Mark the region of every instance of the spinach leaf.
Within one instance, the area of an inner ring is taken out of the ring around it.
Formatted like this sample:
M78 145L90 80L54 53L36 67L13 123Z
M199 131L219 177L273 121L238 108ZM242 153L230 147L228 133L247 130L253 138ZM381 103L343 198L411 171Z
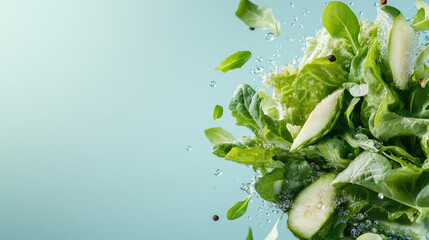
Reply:
M328 164L337 169L344 169L350 164L351 160L347 158L351 155L353 157L353 150L350 146L346 141L335 138L325 137L317 143L317 147L323 156L328 162Z
M223 107L219 105L216 105L214 109L213 115L213 119L215 120L221 118L223 114Z
M246 240L253 240L253 236L251 228L249 226L249 230Z
M280 25L279 21L275 17L273 11L269 8L265 6L258 6L254 4L248 0L241 0L238 8L235 14L240 19L247 25L250 27L257 28L265 30L272 30L275 37L279 36L280 32Z
M363 152L354 159L346 169L337 176L333 183L337 186L344 183L351 183L360 185L365 186L375 186L380 183L389 176L391 171L392 167L390 163L386 158L379 154L375 153L367 152Z
M213 69L217 71L227 72L227 71L235 69L240 68L250 59L252 55L250 51L239 51L227 57L217 68Z
M245 136L241 138L236 140L225 142L223 142L215 143L212 149L212 153L217 156L223 158L230 152L233 147L247 148L262 145L261 141L255 137L253 137Z
M218 127L214 127L216 128L212 128L205 130L205 134L206 136L212 144L226 143L234 141L235 139L231 134L222 128Z
M234 220L242 216L246 213L248 205L249 200L251 199L251 195L249 195L245 200L237 202L234 206L229 209L227 213L227 219L232 220Z
M352 46L355 54L357 54L360 47L358 40L358 36L360 31L360 26L357 18L351 9L344 3L336 1L328 3L323 13L323 24L331 36L338 38L344 38L348 40Z

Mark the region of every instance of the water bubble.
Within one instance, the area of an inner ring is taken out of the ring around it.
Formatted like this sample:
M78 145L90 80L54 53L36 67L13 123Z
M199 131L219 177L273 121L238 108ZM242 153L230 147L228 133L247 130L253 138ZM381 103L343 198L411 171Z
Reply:
M240 189L248 193L248 194L252 194L251 193L250 189L251 185L250 183L242 183L240 187Z
M287 24L287 21L284 21L281 23L286 24Z
M303 28L303 24L301 24L298 26L302 29Z
M210 86L210 87L215 88L217 86L217 82L213 81L211 81Z
M262 207L260 207L259 206L258 211L262 211Z
M296 24L295 23L291 23L291 26L295 26Z
M218 176L222 175L222 171L220 169L216 169L214 172L215 177L216 176Z
M269 41L275 40L274 39L274 33L270 32L269 31L266 35L265 39Z
M371 225L372 224L371 220L367 220L366 223L367 225Z
M259 222L258 227L262 227L262 224L260 223Z
M365 216L361 213L358 213L356 216L357 219L362 220L364 217Z
M350 2L350 5L353 6L355 4L352 2Z
M190 145L189 144L186 148L187 151L192 151L192 146Z
M275 60L271 60L273 59L269 60L269 64L274 65L275 64Z
M317 205L317 206L319 209L323 209L324 207L324 205L320 200Z
M259 62L263 62L264 58L263 60L263 57L260 57L260 56L256 58L256 61Z
M377 225L378 223L377 219L376 221L375 219L374 224Z
M383 193L379 193L378 196L379 199L384 199L384 194Z
M264 67L262 66L256 66L255 73L260 73L264 71Z
M373 5L376 7L379 5L376 1Z
M294 16L293 20L296 21L298 21L298 17L296 16Z
M270 223L272 221L269 219L267 219L267 223Z
M251 220L252 219L251 216L247 216L249 217L246 219Z
M359 12L360 16L363 16L365 14L363 13L365 12L361 11Z
M289 3L289 7L292 8L296 7L295 6L293 3Z
M310 11L308 10L306 10L306 13L310 13Z

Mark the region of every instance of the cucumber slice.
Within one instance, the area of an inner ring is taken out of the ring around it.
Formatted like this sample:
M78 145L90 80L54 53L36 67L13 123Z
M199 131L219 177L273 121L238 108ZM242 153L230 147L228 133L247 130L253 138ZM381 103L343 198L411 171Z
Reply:
M293 208L290 210L288 220L288 227L298 238L309 239L317 234L324 224L329 220L335 209L335 189L332 185L332 181L336 178L335 174L330 173L321 176L321 177L302 191L294 201Z
M390 68L390 71L392 75L394 85L401 90L406 90L409 86L416 59L415 49L417 49L418 37L417 33L409 24L401 12L396 8L389 6L382 6L379 18L378 20L381 25L379 34L382 57ZM385 43L388 43L387 50Z
M309 116L299 133L294 140L290 150L291 151L299 149L316 141L322 137L326 134L332 129L336 122L340 114L341 109L342 105L342 100L344 96L344 88L336 91L324 99L318 104L316 106Z
M385 236L372 233L366 233L362 235L357 238L357 240L383 240L388 239Z

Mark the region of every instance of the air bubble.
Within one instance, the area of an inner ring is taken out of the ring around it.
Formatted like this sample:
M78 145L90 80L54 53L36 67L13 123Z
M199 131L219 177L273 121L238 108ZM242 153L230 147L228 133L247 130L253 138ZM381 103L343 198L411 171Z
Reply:
M190 145L189 144L186 148L187 151L192 151L192 146Z
M214 172L215 177L216 176L218 176L222 175L222 171L220 169L216 169Z
M289 3L289 7L292 8L296 7L295 6L293 3Z
M210 86L210 87L215 88L217 86L217 82L213 81L211 81Z
M324 205L320 200L317 205L317 208L322 209L324 208Z
M295 21L298 21L298 17L296 16L295 15L293 20Z
M383 193L379 193L378 196L379 199L384 199L384 194Z
M256 60L258 62L263 62L264 58L263 60L263 57L257 57Z
M269 41L275 40L274 39L274 33L270 32L269 31L266 35L265 39Z
M251 216L247 216L249 217L246 219L251 220L252 219Z
M269 219L267 219L267 223L270 223L272 221Z
M260 223L259 222L258 227L262 227L262 224Z
M303 24L301 24L298 26L302 29L303 28Z

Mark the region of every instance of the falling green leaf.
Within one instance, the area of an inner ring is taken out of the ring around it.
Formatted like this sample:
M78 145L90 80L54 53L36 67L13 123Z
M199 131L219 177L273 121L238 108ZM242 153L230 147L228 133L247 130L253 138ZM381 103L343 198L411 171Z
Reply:
M227 57L217 68L213 69L217 71L227 72L227 71L235 69L240 68L250 59L252 55L250 51L239 51Z
M235 14L239 18L247 25L250 27L257 28L265 30L272 30L275 37L279 36L280 32L280 23L275 17L272 9L265 6L259 6L254 4L248 0L241 0L238 8Z
M250 195L243 201L237 202L234 206L229 209L227 213L227 219L232 220L234 220L242 216L246 213L247 209L248 203L251 197L251 195Z
M216 105L214 109L213 115L213 119L215 120L221 118L223 114L223 107L219 105Z

